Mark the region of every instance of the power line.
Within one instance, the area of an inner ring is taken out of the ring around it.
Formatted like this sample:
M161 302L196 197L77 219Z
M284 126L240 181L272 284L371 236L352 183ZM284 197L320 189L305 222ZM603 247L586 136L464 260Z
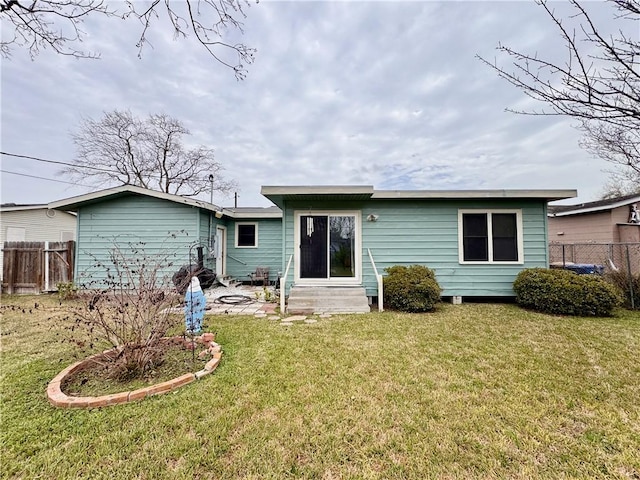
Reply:
M118 172L113 169L103 168L93 166L89 166L41 158L32 156L0 151L0 155L26 159L47 163L68 166L70 167L84 169L107 173L109 178L122 181L119 177L123 175L129 176L129 172ZM92 186L58 180L42 177L33 176L9 171L0 170L5 173L18 175L63 183L93 188ZM150 178L163 180L165 177L162 175L147 173L145 176ZM127 180L124 184L130 184Z
M67 184L90 188L90 186L82 184L80 184L76 182L70 182L59 180L43 177L32 175L5 170L1 168L0 172L9 174L38 179Z
M112 173L113 169L109 169L92 166L79 165L66 162L59 161L46 159L25 155L17 154L6 152L0 151L0 154L13 157L26 159L38 161L46 163L63 165L72 167L77 168L81 168L90 170L94 170L103 172Z

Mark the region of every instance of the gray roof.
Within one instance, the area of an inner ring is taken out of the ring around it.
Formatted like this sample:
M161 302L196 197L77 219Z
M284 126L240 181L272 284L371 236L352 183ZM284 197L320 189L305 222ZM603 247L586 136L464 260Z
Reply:
M550 201L576 197L578 191L569 189L557 190L433 190L376 190L371 186L337 186L263 186L261 190L262 194L277 205L282 206L284 200L295 199L322 199L330 198L340 200L393 199L494 199L498 198L529 199L535 198Z
M232 218L282 218L282 212L278 207L256 208L249 207L233 208L223 208L211 203L187 197L157 191L131 185L125 185L117 187L111 188L52 202L47 205L42 205L42 208L56 209L70 211L75 211L83 206L98 202L101 202L129 195L142 195L169 201L202 209L215 213L225 215Z
M36 209L47 208L47 204L24 204L8 203L0 204L0 208L4 211L21 210L27 210Z
M210 203L187 197L152 190L132 185L125 185L117 187L111 188L52 202L48 203L48 208L73 211L84 205L104 201L110 198L116 198L129 195L143 195L170 201L182 204L196 207L215 212L222 211L222 208Z
M222 211L229 216L239 219L244 218L282 218L282 210L276 206L271 206L269 207L244 207L226 208Z
M577 197L577 190L375 190L371 185L344 186L263 186L260 192L277 206L263 208L257 207L245 207L223 208L207 202L130 185L124 185L52 202L41 207L46 208L74 211L84 205L128 195L144 195L195 207L217 213L221 213L232 218L282 218L282 212L280 208L286 199L296 199L319 200L324 199L360 201L371 199L540 199L548 201Z
M554 216L565 216L586 213L610 210L618 207L640 202L640 195L635 194L615 198L583 203L579 204L550 206L548 208L549 215Z

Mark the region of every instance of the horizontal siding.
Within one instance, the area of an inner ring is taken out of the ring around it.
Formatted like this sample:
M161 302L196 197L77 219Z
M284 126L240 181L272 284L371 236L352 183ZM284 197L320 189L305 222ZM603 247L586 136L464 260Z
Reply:
M545 230L544 202L530 201L495 201L422 201L408 208L404 202L372 202L363 209L363 219L370 214L378 215L377 222L363 222L364 282L368 294L374 295L377 287L371 264L366 251L370 248L379 272L394 265L423 264L434 270L439 283L443 289L443 296L513 296L512 284L521 268L547 265L547 248ZM458 244L458 213L459 209L522 209L524 249L524 265L459 265Z
M105 267L98 264L108 265L110 252L115 248L123 249L130 255L131 247L144 242L144 255L155 259L163 259L162 273L166 281L182 265L189 263L189 248L200 240L199 209L155 198L140 196L128 196L119 199L83 206L78 213L78 249L76 257L76 278L79 284L104 280L107 274ZM194 258L197 252L193 249Z
M249 273L256 271L257 266L265 266L270 268L270 281L276 281L278 272L282 270L282 224L281 219L241 219L237 223L258 223L258 248L235 248L236 222L230 222L227 231L227 274L241 281L249 281Z
M521 268L546 266L548 262L545 209L544 201L528 200L476 200L470 201L442 200L372 201L365 202L327 203L316 202L312 204L291 202L287 204L284 217L286 231L285 262L294 251L294 232L293 211L298 210L358 210L362 211L363 282L368 295L377 296L377 287L373 267L367 254L370 248L379 273L384 274L384 269L396 265L423 264L433 269L442 288L444 296L513 296L512 284ZM458 257L458 209L522 209L524 248L524 265L460 265ZM379 217L376 222L367 222L366 217L373 213Z
M25 237L24 241L51 241L58 242L62 241L61 232L76 232L76 216L63 211L54 210L55 214L53 218L47 216L48 209L45 208L41 209L2 212L0 215L0 242L4 243L6 240L6 235L8 227L16 227L25 229Z
M569 243L579 243L598 242L605 243L614 241L615 224L612 220L611 211L598 212L568 216L550 217L548 220L549 236L550 242Z

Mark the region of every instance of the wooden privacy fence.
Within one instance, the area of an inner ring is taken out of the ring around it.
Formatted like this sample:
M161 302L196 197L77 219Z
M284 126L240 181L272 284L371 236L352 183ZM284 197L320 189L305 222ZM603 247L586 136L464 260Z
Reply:
M3 266L2 289L3 293L12 294L33 294L57 290L57 284L63 282L73 282L75 241L67 242L5 242L3 249Z

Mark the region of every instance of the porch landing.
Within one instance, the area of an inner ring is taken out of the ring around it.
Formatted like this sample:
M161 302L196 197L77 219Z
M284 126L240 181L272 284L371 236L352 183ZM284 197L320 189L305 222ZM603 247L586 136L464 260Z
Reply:
M370 312L370 308L366 294L366 290L362 287L323 287L293 286L289 294L287 305L287 314L294 314L349 313L366 313Z

